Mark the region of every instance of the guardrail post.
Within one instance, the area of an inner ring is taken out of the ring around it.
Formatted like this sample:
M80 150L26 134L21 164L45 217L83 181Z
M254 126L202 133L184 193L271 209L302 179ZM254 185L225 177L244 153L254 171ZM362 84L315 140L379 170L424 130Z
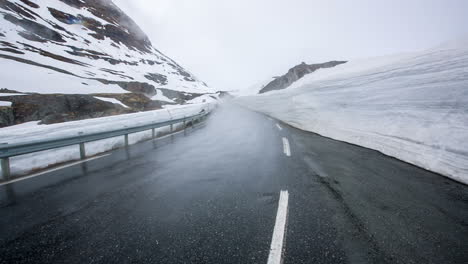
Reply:
M170 131L172 134L173 130L173 124L171 124L170 127Z
M10 163L9 158L2 158L1 160L1 164L3 180L9 180L10 176Z
M155 128L152 128L152 139L155 139L156 137L156 135Z
M86 159L85 142L84 144L83 142L79 144L80 152L80 157L82 160Z
M85 146L84 142L80 143L79 142L80 156L81 160L82 160L86 159L86 155ZM78 132L78 135L82 136L85 133L83 132Z
M125 147L128 147L129 145L129 141L128 134L125 134L124 139L125 137Z

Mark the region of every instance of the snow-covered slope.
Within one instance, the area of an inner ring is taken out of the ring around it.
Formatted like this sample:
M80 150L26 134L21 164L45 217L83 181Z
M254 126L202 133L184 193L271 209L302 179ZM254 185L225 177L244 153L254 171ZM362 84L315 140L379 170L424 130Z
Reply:
M175 62L154 48L148 38L132 20L126 15L110 0L1 0L0 5L0 87L23 92L78 94L105 92L121 93L127 91L144 93L153 96L158 92L153 88L164 88L177 91L196 93L210 93L214 91Z
M271 92L266 94L236 99L239 103L282 120L296 127L326 136L377 150L386 154L468 184L468 41L459 41L422 52L353 61L328 69L321 69L299 80L285 90Z

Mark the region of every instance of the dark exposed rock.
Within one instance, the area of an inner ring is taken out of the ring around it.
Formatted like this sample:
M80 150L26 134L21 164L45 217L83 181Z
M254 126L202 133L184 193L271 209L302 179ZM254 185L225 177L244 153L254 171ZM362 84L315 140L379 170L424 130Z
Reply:
M14 44L10 42L4 41L0 41L0 45L7 47L14 48L14 49L18 49L18 47Z
M88 55L101 56L109 56L111 55L101 52L100 52L93 50L80 48L69 45L66 46L74 51L71 51L77 53L73 55L82 56Z
M111 69L101 68L100 70L111 74L114 75L127 79L133 80L135 78L126 75L123 73L125 72L113 70Z
M103 39L104 37L108 37L117 43L121 43L130 48L133 48L145 52L152 52L152 45L149 39L130 17L129 17L110 0L59 0L75 8L85 8L94 15L110 23L103 27L98 21L91 19L89 20L85 17L79 17L83 20L83 24L89 29L93 31L92 36L98 39Z
M181 66L174 62L170 63L167 64L172 67L176 70L178 74L184 77L184 80L194 82L196 81L192 76L191 74L184 70Z
M0 33L0 37L4 37L6 36L2 33Z
M65 40L63 39L61 34L43 25L28 19L20 19L13 16L9 14L4 14L4 19L8 21L21 27L27 31L37 35L42 38L45 39L52 41L61 42L65 42Z
M41 7L39 5L28 0L21 0L21 2L22 2L33 8L37 8Z
M16 93L20 94L22 93L15 90L11 90L6 88L1 88L0 91L0 96L2 96L1 93Z
M149 65L153 65L158 64L158 65L163 64L161 62L150 60L145 60L147 64L148 62Z
M124 89L131 92L136 93L143 94L149 97L156 95L156 90L154 86L147 83L135 82L118 82L118 85Z
M76 75L72 73L62 69L55 67L47 65L37 63L33 61L17 57L8 55L0 54L0 58L8 59L24 63L28 64L45 68L57 71L62 73L71 75L76 76Z
M0 48L1 51L4 51L16 54L24 54L24 52L14 49L10 48Z
M155 73L149 73L145 75L145 79L146 77L147 79L155 82L161 85L166 85L168 83L167 76L161 74Z
M3 127L13 125L14 123L13 109L10 107L4 106L0 106L0 127Z
M161 108L165 105L172 105L172 103L161 101L156 100L152 100L146 105L146 109L148 110L152 110L163 109Z
M137 66L139 62L133 61L127 61L114 59L108 54L87 49L77 48L77 47L66 45L72 50L65 50L68 54L76 56L85 57L96 60L100 59L108 62L113 65L122 64L130 65L133 66ZM116 71L110 70L106 69L106 70L111 71L113 71L109 73L118 72ZM118 47L114 45L114 46L118 48ZM114 44L113 42L111 45ZM125 76L128 77L130 76Z
M284 75L276 78L262 89L261 89L259 93L263 93L275 90L279 90L284 89L288 87L293 83L306 75L315 71L322 68L331 68L337 65L342 64L347 62L345 61L331 61L326 63L314 64L309 65L303 62L303 63L292 68Z
M109 22L110 24L103 25L98 21L89 17L77 16L60 11L53 8L49 8L49 12L58 20L64 23L69 24L80 23L93 32L89 35L101 40L107 37L117 43L121 43L132 49L139 50L145 52L152 52L152 45L149 39L133 20L124 13L110 0L60 0L71 6L78 8L85 8L94 15ZM41 18L36 13L23 6L15 4L5 0L0 0L0 8L12 11L28 19L23 19L17 18L9 14L4 15L5 19L17 25L22 27L27 31L40 37L52 41L61 42L65 42L61 34L39 23L35 23L36 18ZM30 7L38 8L38 5L27 0L21 0ZM50 21L45 21L61 31L66 29Z
M121 114L133 112L133 110L127 109L119 105L99 100L90 95L70 95L48 94L31 94L33 95L10 96L2 97L2 100L12 102L12 106L14 121L14 125L25 122L41 120L41 123L46 124L85 119Z
M27 31L23 31L25 32L19 32L18 34L22 37L28 40L38 42L44 43L48 41L48 40L42 38L37 35Z
M77 17L72 15L58 10L54 8L50 8L50 6L48 9L52 16L61 22L67 24L74 24L80 21L81 21L81 19Z
M159 101L154 101L142 94L128 93L124 94L106 93L101 94L93 94L94 96L112 98L119 100L119 101L137 111L145 111L161 109L163 105L169 104L170 103Z
M43 56L47 57L64 62L82 66L89 66L91 65L75 60L59 55L49 52L39 48L34 47L30 45L23 43L19 43L21 44L25 47L25 51L26 50L38 53Z
M14 12L23 17L35 20L38 15L32 11L26 8L21 7L21 6L11 2L4 0L0 0L0 8L5 10L9 10Z
M70 37L71 39L76 40L76 38L74 37L73 36L76 36L76 35L68 31L64 28L60 26L54 22L53 22L49 20L47 20L47 24L48 23L54 28L65 32L70 36L71 36L73 37Z
M104 40L105 38L105 36L100 34L94 33L89 33L88 35L92 36L93 37L98 40ZM110 44L114 47L118 48L117 44L116 46L115 43Z
M133 93L142 94L148 97L152 97L152 96L156 95L156 90L154 86L148 83L136 82L113 81L104 79L96 78L90 78L92 79L100 82L104 84L114 84L118 85L123 89L129 91Z
M85 71L86 75L94 77L95 75L96 77L96 74L92 72L88 71Z
M3 88L0 91L0 100L12 102L12 107L0 107L0 127L3 127L27 122L40 120L42 124L49 124L115 115L143 111L157 110L170 103L161 101L154 101L142 94L129 93L123 94L112 94L107 93L86 95L36 94L30 94L14 96L2 96L2 93L19 93L16 91ZM97 99L93 96L100 97L104 97L117 99L130 108Z
M205 94L192 93L182 92L166 89L162 88L158 88L163 94L166 97L170 99L175 101L177 104L181 104L185 103L185 102L196 98L197 97L204 95Z

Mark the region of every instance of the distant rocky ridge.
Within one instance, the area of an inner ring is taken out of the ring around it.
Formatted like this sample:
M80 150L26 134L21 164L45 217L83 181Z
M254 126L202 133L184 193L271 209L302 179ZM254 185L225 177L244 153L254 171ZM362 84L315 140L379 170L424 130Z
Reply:
M74 120L139 111L158 109L167 104L186 104L200 97L208 99L218 98L216 92L171 59L154 48L150 40L134 21L121 10L110 0L0 0L0 88L6 88L0 96L0 101L12 102L11 107L2 106L0 110L0 127L39 119L44 123L49 123ZM123 103L126 107L97 99L96 97L112 98ZM10 94L8 90L16 91L25 95ZM52 114L55 110L60 116Z
M331 68L336 66L340 64L346 63L346 61L328 61L330 62L315 64L311 64L309 65L304 62L292 68L284 75L276 78L265 86L259 91L260 94L275 90L279 90L284 89L288 87L293 83L306 75L316 71L317 70L323 68Z

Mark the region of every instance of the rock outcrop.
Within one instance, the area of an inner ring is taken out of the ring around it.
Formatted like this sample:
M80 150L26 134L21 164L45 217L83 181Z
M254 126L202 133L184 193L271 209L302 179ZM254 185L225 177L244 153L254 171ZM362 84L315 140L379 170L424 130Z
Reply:
M340 64L346 63L346 61L328 61L330 62L315 64L311 64L309 65L305 63L300 64L292 68L284 75L276 78L260 90L259 93L264 93L275 90L279 90L284 89L288 87L293 83L298 80L302 78L306 75L314 72L319 69L324 68L331 68L336 66Z
M13 125L15 124L14 121L13 109L11 107L5 106L0 106L0 127L3 127Z
M27 95L4 96L0 97L2 101L8 101L12 102L12 106L7 109L0 109L1 120L7 125L18 124L31 121L36 121L40 120L42 124L49 124L77 120L129 113L135 112L135 110L128 108L109 102L99 100L90 95L74 95L40 94L29 94ZM8 124L3 120L11 120Z

